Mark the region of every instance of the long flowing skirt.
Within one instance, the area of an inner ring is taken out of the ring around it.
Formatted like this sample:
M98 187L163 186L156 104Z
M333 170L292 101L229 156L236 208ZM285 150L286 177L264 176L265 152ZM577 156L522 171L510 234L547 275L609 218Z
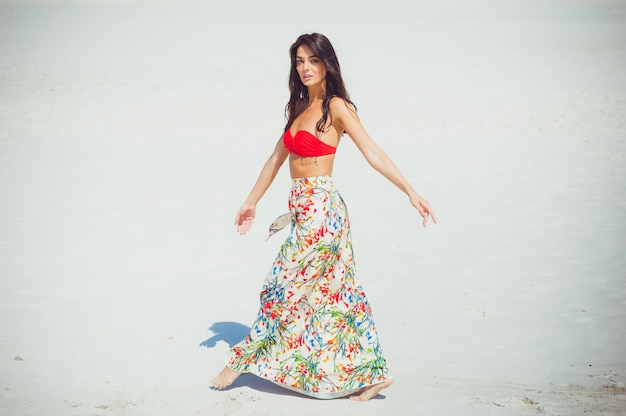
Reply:
M362 389L391 379L381 349L370 306L361 285L356 279L349 223L346 207L330 175L294 179L289 201L291 232L282 246L265 280L260 297L260 310L248 336L231 349L227 362L228 367L238 372L250 372L286 388L314 397L327 399L349 395Z

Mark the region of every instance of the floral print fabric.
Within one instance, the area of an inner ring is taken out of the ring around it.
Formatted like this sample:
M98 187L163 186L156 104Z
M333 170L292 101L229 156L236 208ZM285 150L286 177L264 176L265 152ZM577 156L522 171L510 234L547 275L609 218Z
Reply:
M232 348L226 365L238 372L250 372L284 387L313 397L330 398L345 396L356 392L368 386L391 380L380 346L369 303L361 286L355 276L355 272L349 222L345 205L330 176L294 179L289 202L291 231L281 248L265 280L260 297L260 310L247 338ZM283 215L270 228L270 236L286 223Z

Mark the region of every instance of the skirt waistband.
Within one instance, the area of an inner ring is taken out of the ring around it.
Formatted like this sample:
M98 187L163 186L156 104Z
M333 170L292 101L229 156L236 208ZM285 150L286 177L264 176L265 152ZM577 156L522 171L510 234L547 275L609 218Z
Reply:
M292 178L292 185L295 187L306 187L313 186L328 185L332 184L332 175L328 175L314 176L308 177Z

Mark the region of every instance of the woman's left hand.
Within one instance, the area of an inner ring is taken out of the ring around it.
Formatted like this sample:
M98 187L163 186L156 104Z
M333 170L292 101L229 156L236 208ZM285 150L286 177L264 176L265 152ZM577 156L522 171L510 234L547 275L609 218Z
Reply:
M434 212L427 201L417 194L410 196L410 201L413 206L418 210L423 219L423 224L424 228L427 225L429 216L432 217L432 221L436 224L436 218Z

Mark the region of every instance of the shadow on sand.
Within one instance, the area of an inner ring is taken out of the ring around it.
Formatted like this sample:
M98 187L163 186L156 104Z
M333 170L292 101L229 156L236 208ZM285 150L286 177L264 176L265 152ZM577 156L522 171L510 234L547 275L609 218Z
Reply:
M234 322L216 322L208 329L215 335L201 342L200 345L207 348L211 348L215 347L218 341L225 341L231 348L246 337L251 329L244 325Z

